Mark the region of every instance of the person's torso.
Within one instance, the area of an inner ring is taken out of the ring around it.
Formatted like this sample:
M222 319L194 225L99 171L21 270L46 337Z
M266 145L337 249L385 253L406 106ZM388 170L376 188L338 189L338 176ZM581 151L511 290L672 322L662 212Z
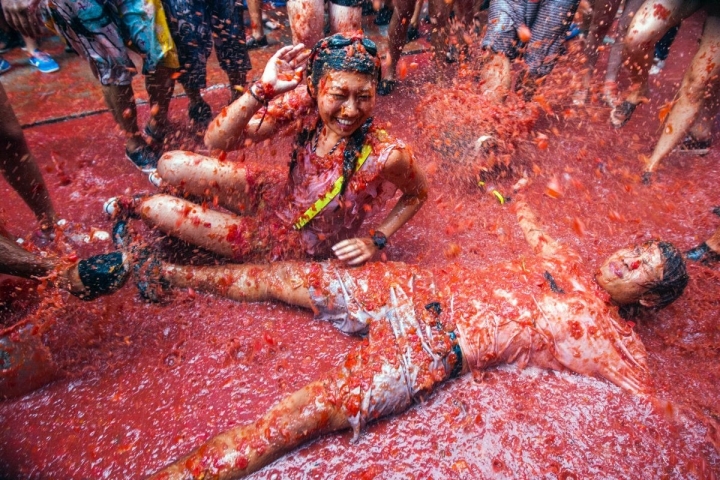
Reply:
M330 247L342 239L350 238L356 234L367 215L376 209L381 208L394 193L397 187L383 179L382 172L388 158L394 149L404 147L399 143L376 131L369 133L367 143L372 149L360 168L353 174L342 195L337 195L308 222L300 231L308 254L319 255L329 253ZM309 144L298 153L297 163L290 173L285 202L287 208L279 214L287 222L294 224L310 209L317 206L317 202L333 189L334 184L342 175L343 152L340 150L324 157L318 157L312 150Z

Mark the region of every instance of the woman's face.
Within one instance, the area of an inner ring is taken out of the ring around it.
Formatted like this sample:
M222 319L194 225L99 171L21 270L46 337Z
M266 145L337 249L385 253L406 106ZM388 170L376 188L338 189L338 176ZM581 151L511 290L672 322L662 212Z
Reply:
M366 121L371 115L375 106L376 92L375 80L369 75L339 71L329 71L320 81L318 86L317 99L319 114L325 126L340 137L348 137Z
M664 257L656 242L649 242L643 245L619 250L612 254L603 264L596 275L597 283L608 292L617 304L630 304L638 301L647 290L647 285L661 280L663 276L664 264Z

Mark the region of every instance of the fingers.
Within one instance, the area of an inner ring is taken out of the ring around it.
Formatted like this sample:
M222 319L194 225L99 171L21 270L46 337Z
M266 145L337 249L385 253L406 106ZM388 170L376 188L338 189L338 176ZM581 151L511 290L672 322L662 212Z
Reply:
M342 241L333 246L333 251L338 259L345 262L350 265L356 265L364 262L370 259L375 254L375 248L362 239L357 238Z
M284 60L289 61L297 57L302 51L306 50L305 45L301 43L296 45L287 47L280 50L284 53L279 57Z
M285 60L285 56L291 51L297 47L298 46L294 46L290 45L281 48L272 56L270 60ZM268 61L269 65L270 61Z
M303 49L295 58L296 65L303 65L306 63L310 56L312 52L310 49Z

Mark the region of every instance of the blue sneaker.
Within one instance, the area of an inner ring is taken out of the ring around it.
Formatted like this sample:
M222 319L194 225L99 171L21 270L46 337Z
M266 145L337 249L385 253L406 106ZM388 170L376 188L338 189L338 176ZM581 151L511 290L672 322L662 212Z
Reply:
M36 50L31 53L29 59L29 63L37 68L40 72L45 73L51 73L55 72L59 70L59 66L55 60L51 56L44 52L40 50Z
M11 69L12 65L7 61L3 58L0 57L0 74L4 73Z

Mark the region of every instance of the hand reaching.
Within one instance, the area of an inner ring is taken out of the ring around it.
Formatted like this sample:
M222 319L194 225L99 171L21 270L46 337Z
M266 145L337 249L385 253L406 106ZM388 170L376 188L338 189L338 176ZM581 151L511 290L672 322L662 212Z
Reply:
M374 244L372 238L353 238L339 242L332 247L334 253L339 260L343 261L349 265L359 265L371 259L378 249Z
M290 91L297 87L302 79L306 64L311 52L302 43L294 46L286 46L277 51L268 61L262 76L261 81L266 92L271 91L274 96Z

